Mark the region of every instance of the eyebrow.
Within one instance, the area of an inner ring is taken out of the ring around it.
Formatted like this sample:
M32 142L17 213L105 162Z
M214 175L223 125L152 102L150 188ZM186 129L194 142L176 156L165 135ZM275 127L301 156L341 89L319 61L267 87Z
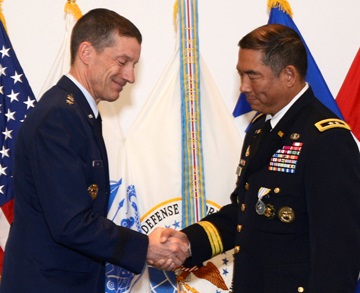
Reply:
M247 70L242 72L239 70L238 69L239 74L242 73L242 74L253 75L260 75L260 72L252 70Z

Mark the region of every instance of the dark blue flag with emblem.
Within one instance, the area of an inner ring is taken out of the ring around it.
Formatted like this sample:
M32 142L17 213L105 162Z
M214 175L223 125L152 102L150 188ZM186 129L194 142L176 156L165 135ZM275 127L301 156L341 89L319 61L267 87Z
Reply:
M307 52L308 60L308 70L306 76L306 81L310 84L315 95L322 103L335 113L338 117L342 119L342 115L321 73L314 59L301 34L294 22L292 18L292 14L290 6L286 0L268 0L268 6L270 10L270 14L268 24L281 24L289 27L293 29L298 33L304 44ZM246 99L245 94L240 94L238 101L233 111L233 116L237 117L252 110Z
M1 130L0 151L0 156L1 160L0 165L0 236L0 274L2 270L3 256L10 226L13 218L13 200L12 171L13 153L15 140L21 124L29 111L34 107L36 100L17 58L2 22L0 20L0 126Z

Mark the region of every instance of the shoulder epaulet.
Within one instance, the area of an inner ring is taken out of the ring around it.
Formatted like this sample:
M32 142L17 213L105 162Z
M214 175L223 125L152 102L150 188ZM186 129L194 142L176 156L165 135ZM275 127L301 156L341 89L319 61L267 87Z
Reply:
M253 123L258 120L258 119L264 115L263 113L261 113L257 114L252 120L251 123Z
M348 124L342 120L341 119L331 118L329 119L325 119L318 122L314 124L317 129L321 132L334 128L344 128L350 130L351 130Z

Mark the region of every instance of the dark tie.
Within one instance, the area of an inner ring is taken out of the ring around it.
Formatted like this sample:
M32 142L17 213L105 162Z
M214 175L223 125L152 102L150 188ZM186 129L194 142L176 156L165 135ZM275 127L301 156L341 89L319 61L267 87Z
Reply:
M96 120L95 123L95 124L97 128L97 130L101 135L102 137L102 121L100 113L98 113L98 117L94 120Z
M267 133L271 131L272 127L270 121L272 119L268 119L264 124L262 128L262 131L263 133Z
M271 119L268 119L263 125L260 131L258 129L257 133L252 138L250 142L250 148L249 148L251 156L254 156L259 147L260 143L267 134L270 133L270 132L272 128L270 122Z

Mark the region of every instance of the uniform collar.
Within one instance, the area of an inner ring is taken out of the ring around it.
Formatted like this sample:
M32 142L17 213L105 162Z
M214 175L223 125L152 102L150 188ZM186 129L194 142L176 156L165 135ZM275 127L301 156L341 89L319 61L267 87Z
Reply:
M66 75L81 91L85 97L96 119L98 117L98 113L99 113L96 103L94 99L90 94L70 73L66 74Z
M273 129L281 119L289 109L305 92L309 87L309 84L306 82L304 87L303 88L288 104L273 116L269 114L266 115L266 121L271 118L270 123Z

